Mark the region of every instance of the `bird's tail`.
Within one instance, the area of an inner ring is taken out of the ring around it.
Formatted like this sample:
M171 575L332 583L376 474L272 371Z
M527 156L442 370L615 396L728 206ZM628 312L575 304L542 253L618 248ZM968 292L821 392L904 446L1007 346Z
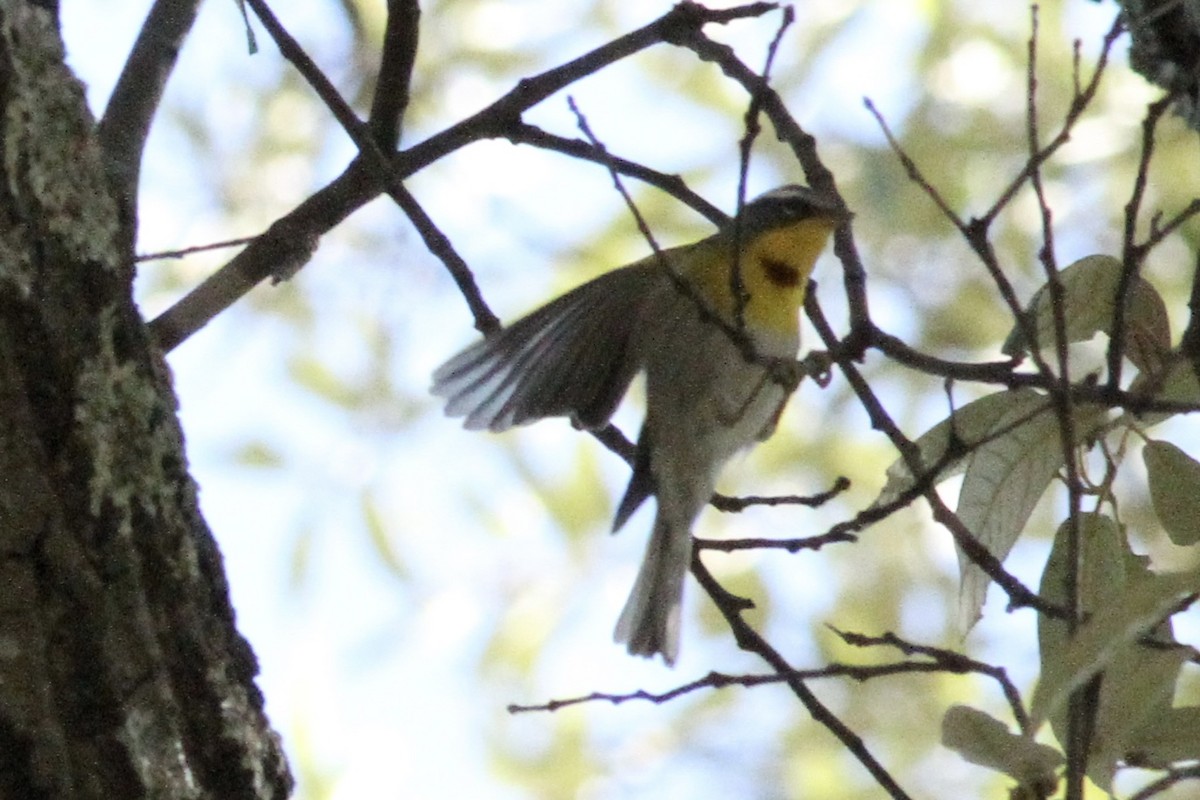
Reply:
M692 541L690 531L686 526L670 523L660 509L636 581L616 626L613 639L619 643L625 643L630 654L648 657L660 654L668 665L673 665L679 650L681 605L684 579L690 565Z

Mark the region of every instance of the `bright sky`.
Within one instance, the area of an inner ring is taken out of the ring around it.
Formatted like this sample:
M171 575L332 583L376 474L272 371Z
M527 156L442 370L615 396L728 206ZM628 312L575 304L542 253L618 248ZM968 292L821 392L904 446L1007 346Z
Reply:
M561 549L561 532L493 443L433 414L403 432L356 430L354 419L293 389L284 361L298 346L288 328L235 311L213 323L171 356L192 465L206 516L222 546L241 629L254 646L263 668L260 682L298 773L311 769L334 779L335 797L421 796L505 797L504 785L490 770L482 733L499 724L529 754L545 746L550 717L535 714L502 721L506 702L535 702L591 690L666 689L699 673L709 662L698 631L690 630L677 671L629 658L610 641L611 630L641 556L648 516L641 512L620 538L596 537L588 544L593 574L579 577ZM614 202L606 175L494 144L475 148L411 184L471 263L479 264L497 311L509 315L535 301L528 282L507 281L530 269L495 255L528 247L522 238L594 225L588 201ZM361 277L369 288L350 288L326 255L309 267L310 295L325 298L316 347L353 373L359 338L339 330L338 304L376 303L379 316L443 346L412 348L395 372L414 394L422 392L434 365L473 337L465 311L432 261L416 264L416 283L375 271ZM261 54L246 56L240 18L233 3L206 3L169 88L168 105L198 113L218 151L235 150L254 112L236 81L270 83L279 67L274 46L260 33ZM169 118L158 121L146 158L141 245L142 252L253 233L257 224L230 231L202 186L206 165L179 161L187 141ZM87 83L93 108L101 109L148 2L65 3L64 26L71 63ZM502 696L479 695L479 653L498 616L512 613L532 637L553 636L536 668L537 685L515 682ZM616 775L638 775L672 739L655 708L634 705L592 714L594 735L617 744L630 729L650 732L616 748ZM612 148L628 153L641 140L611 124L630 112L652 113L658 100L625 91L637 71L622 68L573 91ZM518 434L535 471L554 475L574 462L578 439L560 423L548 423ZM681 769L676 779L610 777L596 784L593 797L659 796L665 784L678 796L701 797L705 773ZM410 576L399 582L367 546L361 510L364 487L392 487L373 497ZM497 231L496 211L516 221L518 204L563 182L564 171L584 173L572 202L539 210L538 230ZM474 76L457 74L447 89L449 117L474 110L508 88ZM284 455L289 469L277 472L239 468L229 456L247 440L264 441ZM300 177L286 171L269 173L283 208L303 193L309 169ZM628 475L613 457L597 454L611 496ZM316 13L291 29L305 42L319 41L321 4L312 4ZM377 206L364 212L367 226L400 226L398 213ZM539 122L572 130L564 102L539 112ZM460 505L465 495L484 505L500 531L480 531L477 513ZM673 147L642 155L667 169L687 166ZM758 714L758 737L769 737L791 711ZM441 187L474 187L486 173L485 196L468 203ZM717 135L711 143L689 142L688 158L731 143ZM419 303L393 307L406 290L421 292ZM453 470L439 469L448 449L459 455ZM305 126L304 106L281 124ZM665 3L629 23L631 27L668 8ZM539 609L567 608L565 622ZM296 558L303 560L302 585L295 585ZM725 668L750 666L736 653ZM596 42L580 39L565 58ZM87 34L98 29L114 34L103 41ZM347 247L333 236L324 250ZM804 580L817 595L818 574ZM636 426L636 415L625 412L626 428Z
M425 406L410 427L354 417L293 387L287 357L315 350L347 376L368 373L356 316L386 325L398 341L391 377L415 397L422 397L432 367L474 337L466 311L437 264L413 247L404 265L354 263L356 236L407 236L398 212L379 202L353 218L353 232L331 235L303 278L320 315L309 340L277 321L234 310L171 354L191 461L205 513L225 556L240 626L259 656L269 710L298 771L335 780L333 797L527 797L492 773L484 734L502 728L513 746L533 754L548 746L547 730L571 722L539 714L507 719L505 702L535 702L584 692L671 688L720 664L723 670L759 669L724 640L708 641L693 618L685 627L683 655L675 671L628 657L608 638L641 556L649 516L640 512L621 536L565 541L559 524L514 470L514 455L498 439L464 432ZM606 174L499 144L477 147L411 180L411 186L480 275L496 311L510 318L558 287L527 279L577 232L599 225L615 202ZM877 136L860 103L867 92L890 114L903 115L909 88L894 63L905 63L920 21L911 3L875 3L845 30L843 46L816 67L820 90L797 116L837 146ZM207 165L187 162L188 137L171 118L159 120L146 159L141 251L176 247L252 233L342 166L334 157L316 167L284 160L267 176L278 205L231 231L203 184ZM260 55L249 57L236 3L206 3L169 89L169 107L194 111L217 151L233 159L247 125L254 124L253 95L237 86L273 83L281 59L260 30ZM667 775L655 757L682 737L653 705L589 708L589 736L605 750L610 771L589 783L588 798L736 796L739 777L725 770L684 765ZM660 97L641 92L636 69L621 68L572 90L607 144L667 169L684 169L733 144L737 125L713 124L710 140L677 145L618 122L673 112ZM66 1L62 13L70 58L99 112L149 3L141 0ZM553 421L520 432L516 452L531 472L551 480L588 453L610 498L628 477L620 462ZM564 2L535 13L539 28L513 27L512 3L483 4L459 35L491 40L499 50L573 29L577 17ZM486 637L505 618L540 652L531 683L490 664L492 695L478 694ZM758 564L784 604L819 614L829 595L819 559L794 558L784 576L777 559ZM734 754L771 753L792 709L764 694ZM445 121L476 109L509 88L474 74L447 75ZM342 45L327 35L331 5L311 1L288 27L333 64ZM982 44L955 56L991 78L963 86L946 77L945 92L992 92L1005 79ZM369 545L363 502L372 503L407 577L399 581ZM230 456L250 439L264 442L285 457L286 470L237 467ZM574 129L564 102L551 102L535 119L565 132ZM556 57L574 56L604 37L575 32L555 47ZM278 124L299 129L316 124L304 105L279 110ZM659 1L628 12L630 29L670 7ZM529 205L566 183L573 187L570 203ZM743 34L750 53L758 53L773 31L761 28ZM947 782L969 769L951 757L936 762ZM732 205L732 180L725 173L700 184L724 192ZM842 3L809 3L808 14L835 15ZM953 571L954 553L942 540L939 559ZM727 558L724 568L735 572L756 562ZM626 408L619 420L632 431L638 416ZM192 280L220 261L198 261ZM787 640L792 653L804 653L812 644ZM751 193L780 181L767 173ZM577 569L578 548L586 552L587 573ZM274 303L272 290L260 290L258 303ZM156 313L166 297L144 298ZM780 69L797 56L783 49Z

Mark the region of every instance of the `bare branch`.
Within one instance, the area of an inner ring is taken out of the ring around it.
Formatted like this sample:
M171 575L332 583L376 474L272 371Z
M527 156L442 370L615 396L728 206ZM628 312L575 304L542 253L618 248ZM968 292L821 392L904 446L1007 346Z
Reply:
M693 551L692 573L715 603L731 629L740 648L753 653L766 661L804 706L814 720L829 730L872 776L890 797L900 800L909 796L868 749L862 739L823 704L791 665L756 631L741 617L746 607L745 601L737 602L715 579L703 564L699 552Z
M121 219L124 250L132 255L137 233L137 201L142 157L151 125L159 107L167 81L175 65L180 49L195 20L200 0L156 0L149 13L110 97L104 113L98 125L97 134L106 159L106 170Z
M878 637L839 630L830 626L833 631L848 644L858 647L887 646L896 648L906 655L919 655L929 657L943 671L960 674L979 673L991 677L998 683L1023 734L1029 736L1034 734L1031 721L1021 701L1020 693L1009 678L1005 669L972 659L962 654L942 648L910 643L890 631Z
M982 545L956 515L944 503L931 484L923 489L923 495L930 506L935 520L949 531L962 552L981 569L1008 594L1011 608L1030 606L1058 617L1062 612L1050 603L1031 591L1004 569L1000 561ZM913 475L923 475L923 467L917 447L897 426L854 363L847 358L841 357L836 362L870 418L872 427L888 436ZM806 304L809 316L823 341L832 353L837 351L836 337L815 302Z
M378 161L383 162L383 157L367 126L352 109L327 77L300 45L282 25L264 0L243 0L256 14L284 56L306 80L361 151L373 151L378 153Z
M411 78L418 50L420 11L418 0L389 0L379 72L368 124L375 140L381 148L391 152L400 138L404 116L410 101Z
M733 304L734 325L739 332L745 332L745 307L750 298L743 281L741 260L742 252L742 213L746 200L747 182L753 146L761 132L759 119L763 97L760 91L751 92L750 101L744 116L744 134L739 143L739 170L736 209L734 221L733 250L734 258L729 278L729 289ZM784 10L779 28L769 46L762 73L758 76L763 87L769 86L770 72L784 33L794 22L794 10L788 5Z
M850 487L850 481L844 477L838 477L829 490L810 496L799 496L795 495L759 497L755 496L734 498L718 494L714 496L713 505L719 510L727 512L739 512L750 506L757 505L773 506L782 505L802 505L815 508L825 504Z
M375 141L361 122L282 26L267 23L274 18L263 0L247 0L281 47L286 46L293 62L332 110L359 148L362 158L351 164L343 174L270 227L263 236L149 325L161 348L169 351L269 276L286 277L302 265L325 232L384 190L458 148L479 140L505 137L511 126L520 123L521 113L572 82L650 46L696 32L705 25L758 16L776 7L769 3L754 3L729 9L711 10L685 1L659 19L559 67L519 82L517 86L485 109L391 158L387 168ZM364 160L374 169L365 169Z
M634 701L644 701L660 705L703 689L721 689L731 687L751 688L764 685L773 685L793 680L812 680L834 678L849 678L858 682L899 675L946 672L960 673L969 672L984 672L988 665L980 665L984 669L955 669L936 662L920 661L902 661L889 663L866 665L832 664L825 667L805 670L795 670L785 675L775 673L767 674L733 675L713 671L703 677L662 693L655 693L644 690L622 694L595 692L586 695L530 705L512 704L507 707L508 713L553 712L571 706L599 702L604 702L615 706Z
M1148 180L1149 169L1155 145L1155 134L1158 123L1173 101L1173 97L1168 93L1148 106L1142 122L1142 141L1138 167L1125 211L1122 247L1122 270L1116 289L1116 298L1125 298L1140 272L1141 262L1149 249L1136 245L1136 227ZM1108 384L1113 387L1120 386L1123 366L1126 320L1126 302L1117 302L1114 307L1112 326L1107 354Z
M725 224L730 219L727 214L704 198L690 189L680 176L663 173L641 164L614 155L605 147L584 140L565 137L545 130L534 125L521 121L514 124L506 133L505 138L514 143L534 146L598 164L617 174L629 176L656 187L687 205L717 226Z
M838 531L817 536L783 539L774 539L761 537L730 539L712 539L694 538L694 545L700 549L727 553L748 550L782 550L794 554L802 550L818 550L829 544L854 542L858 539L854 534Z
M197 253L246 245L253 241L257 237L242 237L203 245L196 245L174 250L162 251L135 256L135 262L145 262L159 260L180 258Z
M1200 764L1192 764L1185 767L1168 769L1162 777L1150 783L1135 793L1129 796L1128 800L1147 800L1163 793L1177 784L1186 781L1200 781Z
M414 197L398 180L388 188L388 193L413 223L429 251L439 258L447 268L469 306L475 321L475 328L485 335L500 329L500 322L487 305L480 292L470 268L457 252L448 238L437 226Z

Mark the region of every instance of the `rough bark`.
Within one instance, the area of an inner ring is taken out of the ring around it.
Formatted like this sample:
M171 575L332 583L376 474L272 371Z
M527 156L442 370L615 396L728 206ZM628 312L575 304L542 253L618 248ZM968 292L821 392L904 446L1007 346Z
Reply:
M132 263L105 174L81 87L66 68L54 14L34 5L0 0L0 798L283 798L292 786L278 738L269 728L254 678L258 665L235 626L219 552L197 508L195 487L188 475L168 372L131 300Z

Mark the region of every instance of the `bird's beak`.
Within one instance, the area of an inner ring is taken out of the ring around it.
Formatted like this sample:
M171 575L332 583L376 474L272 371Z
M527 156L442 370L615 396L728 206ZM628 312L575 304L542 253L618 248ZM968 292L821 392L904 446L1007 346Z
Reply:
M855 218L855 213L843 206L836 208L831 208L825 216L829 221L831 228L837 228L847 224Z

